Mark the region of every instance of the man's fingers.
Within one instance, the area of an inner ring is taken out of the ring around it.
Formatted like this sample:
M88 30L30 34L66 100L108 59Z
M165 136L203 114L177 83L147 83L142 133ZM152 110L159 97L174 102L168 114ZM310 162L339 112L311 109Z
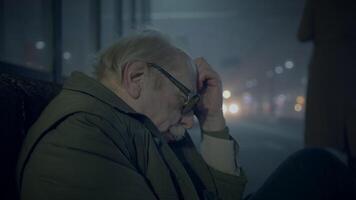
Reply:
M194 61L196 65L198 74L198 88L199 90L203 88L204 81L206 76L205 74L205 70L204 70L202 65L204 65L204 59L203 57L199 57L194 60Z
M198 77L198 89L202 89L204 86L204 82L206 82L207 86L218 86L219 84L220 78L219 76L212 68L203 57L199 57L195 59L195 63L197 67Z
M220 86L220 80L219 76L216 72L212 71L209 71L205 70L201 72L203 73L199 73L198 82L198 86L199 90L203 88L204 86L204 84L206 84L205 86Z
M200 66L202 63L203 62L206 60L202 57L196 57L198 58L194 59L194 63L198 66Z

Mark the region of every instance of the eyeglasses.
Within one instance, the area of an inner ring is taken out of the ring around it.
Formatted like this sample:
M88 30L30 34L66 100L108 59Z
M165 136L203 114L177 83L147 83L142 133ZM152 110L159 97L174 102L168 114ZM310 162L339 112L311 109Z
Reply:
M156 64L152 63L146 63L150 66L156 69L162 73L164 75L186 96L186 99L183 105L182 110L182 114L186 114L194 110L195 106L196 106L200 99L200 95L196 93L195 93L190 90L175 78L165 70L163 68Z

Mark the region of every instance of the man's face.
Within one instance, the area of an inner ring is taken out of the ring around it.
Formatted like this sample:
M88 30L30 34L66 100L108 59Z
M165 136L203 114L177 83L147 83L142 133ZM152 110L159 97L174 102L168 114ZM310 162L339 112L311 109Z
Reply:
M145 113L154 123L163 134L167 140L174 140L178 137L184 134L185 130L193 126L193 112L182 115L182 107L185 103L186 97L172 82L161 73L153 69L155 71L152 75L156 78L159 76L161 83L160 88L148 87L145 93ZM175 71L169 71L170 74L192 91L196 93L196 73L191 61L185 58L177 60L174 64Z

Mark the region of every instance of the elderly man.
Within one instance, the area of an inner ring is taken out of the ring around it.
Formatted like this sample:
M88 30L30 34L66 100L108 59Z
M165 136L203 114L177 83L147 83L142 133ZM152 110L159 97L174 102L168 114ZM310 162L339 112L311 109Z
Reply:
M31 128L25 140L18 164L18 180L21 198L26 199L171 199L241 199L246 181L245 175L236 162L237 144L229 134L222 112L222 87L220 77L202 57L194 61L186 54L156 32L144 32L121 40L102 53L96 66L96 80L76 71L65 83L61 92L45 109L38 120ZM196 115L202 131L201 154L199 154L186 131L193 126L193 115Z
M242 199L246 178L237 161L238 145L229 134L222 112L222 89L220 77L202 57L193 62L190 57L156 32L144 32L121 40L103 52L96 67L96 80L78 72L74 72L64 85L62 91L45 109L38 120L31 128L25 140L18 164L18 181L21 200L74 199L78 200L98 199L114 200L121 199L192 199ZM321 199L348 199L352 185L347 168L336 158L323 150L304 150L293 155L278 168L251 200L268 199L278 200ZM198 153L186 130L192 127L194 114L197 118L202 131L201 153Z

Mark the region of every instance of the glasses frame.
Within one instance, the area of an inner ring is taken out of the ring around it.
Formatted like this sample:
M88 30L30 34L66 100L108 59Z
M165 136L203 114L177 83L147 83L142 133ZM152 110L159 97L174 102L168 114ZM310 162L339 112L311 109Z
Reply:
M182 114L186 114L194 110L194 109L196 105L199 101L200 99L200 95L197 93L192 92L190 89L189 89L182 83L175 78L168 72L162 67L154 63L147 63L148 65L149 66L154 68L160 72L168 78L186 97L186 100L183 105L182 112Z

